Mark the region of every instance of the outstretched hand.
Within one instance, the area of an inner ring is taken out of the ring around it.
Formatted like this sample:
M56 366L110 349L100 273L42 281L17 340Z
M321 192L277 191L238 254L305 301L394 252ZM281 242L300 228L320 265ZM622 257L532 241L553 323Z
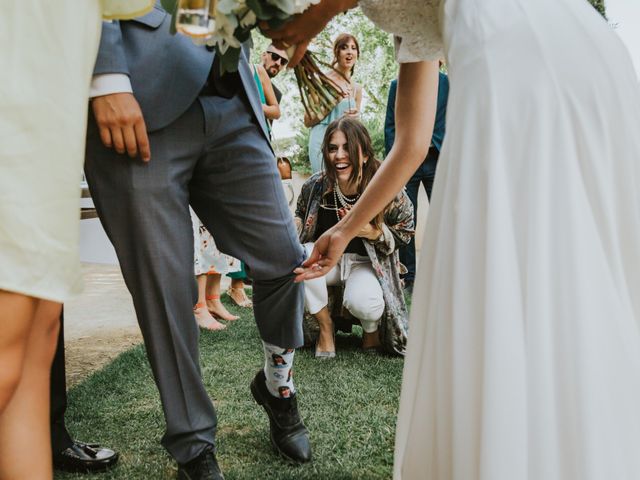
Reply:
M319 4L313 5L306 10L301 14L294 16L292 20L288 22L278 29L270 29L266 22L260 23L260 27L264 35L272 39L275 46L281 49L287 49L293 45L296 46L295 52L289 55L289 68L295 67L302 58L307 49L309 43L317 34L321 32L329 21L337 14L348 9L353 7L357 4L357 0L322 0Z
M350 239L351 238L345 236L338 228L334 227L328 230L316 240L313 251L308 259L299 267L294 270L296 283L320 277L327 274L337 263L340 259Z

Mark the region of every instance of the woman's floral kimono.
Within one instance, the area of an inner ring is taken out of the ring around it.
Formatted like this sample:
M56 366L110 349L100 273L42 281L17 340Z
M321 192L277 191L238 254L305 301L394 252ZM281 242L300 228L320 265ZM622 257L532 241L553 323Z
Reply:
M404 355L406 347L408 319L408 312L404 299L400 275L402 266L399 261L398 248L402 245L408 244L414 233L414 222L413 207L404 190L393 201L384 216L383 237L378 241L362 240L382 289L385 306L385 310L380 322L379 333L382 346L387 352ZM313 242L319 210L323 196L333 192L323 173L319 172L310 177L304 184L297 202L296 214L300 241L304 243Z

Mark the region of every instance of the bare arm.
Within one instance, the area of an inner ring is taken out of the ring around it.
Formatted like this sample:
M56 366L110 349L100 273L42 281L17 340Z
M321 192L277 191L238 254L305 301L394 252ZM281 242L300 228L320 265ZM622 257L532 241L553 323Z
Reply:
M316 241L313 253L300 269L296 269L296 282L324 275L337 263L349 241L379 212L384 208L405 185L427 154L434 123L437 100L438 76L438 61L401 64L400 69L396 102L396 138L393 148L353 209L342 221L326 232Z
M263 66L257 65L256 67L261 84L263 88L266 104L263 104L263 110L266 118L270 120L276 120L280 118L281 114L280 108L270 79L266 71Z

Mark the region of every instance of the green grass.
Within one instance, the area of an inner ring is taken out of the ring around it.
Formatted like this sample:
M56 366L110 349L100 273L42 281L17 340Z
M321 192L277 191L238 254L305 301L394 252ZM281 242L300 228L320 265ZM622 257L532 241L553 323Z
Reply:
M337 335L338 356L334 361L316 361L310 349L298 349L295 359L295 379L301 413L310 432L314 458L310 465L292 466L276 457L269 442L267 416L251 397L248 385L264 361L255 323L249 310L226 306L242 318L222 332L203 332L201 336L201 356L204 381L218 412L217 456L227 480L250 480L359 479L370 480L391 478L395 426L403 362L400 358L364 354L359 351L360 336ZM87 441L98 441L118 450L121 456L118 467L98 476L56 473L55 479L122 479L131 480L170 479L175 477L178 467L159 444L164 425L159 399L142 346L124 353L102 370L94 374L70 391L67 424L74 437Z

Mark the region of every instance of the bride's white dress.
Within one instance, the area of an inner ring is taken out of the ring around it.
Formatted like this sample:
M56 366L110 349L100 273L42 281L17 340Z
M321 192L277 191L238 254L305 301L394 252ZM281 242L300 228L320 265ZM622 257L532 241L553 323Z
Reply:
M433 59L444 52L448 62L450 85L446 138L440 159L415 290L396 439L395 479L412 480L639 480L640 468L640 88L627 53L616 34L585 0L361 0L362 9L380 26L402 37L398 52L400 62Z

